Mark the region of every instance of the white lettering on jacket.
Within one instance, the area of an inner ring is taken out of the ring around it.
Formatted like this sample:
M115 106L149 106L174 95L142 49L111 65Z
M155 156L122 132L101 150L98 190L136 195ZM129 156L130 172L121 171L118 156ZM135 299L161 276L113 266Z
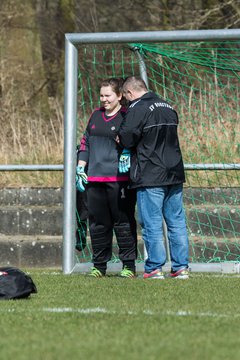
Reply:
M173 109L169 104L160 102L156 102L158 103L154 103L149 106L149 109L152 111L154 111L155 108L161 107L165 107L170 109L173 110Z

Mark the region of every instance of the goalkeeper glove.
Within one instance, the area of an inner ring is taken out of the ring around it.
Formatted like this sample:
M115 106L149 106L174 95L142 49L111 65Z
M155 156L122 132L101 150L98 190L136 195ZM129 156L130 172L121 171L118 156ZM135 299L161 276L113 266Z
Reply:
M85 172L84 171L84 167L82 166L77 166L76 169L76 189L81 192L84 192L85 190L85 184L88 184L87 176Z
M128 172L128 171L130 167L130 162L131 154L129 150L127 149L123 149L121 156L120 154L119 165L119 171L120 173L124 173Z

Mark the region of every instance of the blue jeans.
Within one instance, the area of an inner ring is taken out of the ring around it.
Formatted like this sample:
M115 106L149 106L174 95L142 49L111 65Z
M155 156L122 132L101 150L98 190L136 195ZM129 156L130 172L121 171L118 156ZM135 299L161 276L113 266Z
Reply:
M137 201L139 221L142 228L142 234L148 257L145 262L145 272L149 273L157 269L162 269L162 267L166 262L166 252L163 233L163 217L166 221L171 261L171 267L173 271L188 267L188 239L185 216L182 199L183 195L183 188L182 183L178 185L171 185L159 187L141 188L137 189Z

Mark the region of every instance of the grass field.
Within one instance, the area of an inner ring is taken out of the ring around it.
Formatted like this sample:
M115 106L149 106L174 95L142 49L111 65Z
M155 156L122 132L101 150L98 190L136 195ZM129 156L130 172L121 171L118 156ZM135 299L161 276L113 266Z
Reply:
M11 359L22 360L29 359L40 360L86 359L99 360L118 359L143 360L167 359L186 360L205 359L209 360L232 359L240 359L240 279L239 275L228 275L192 273L190 280L167 279L163 280L123 279L113 275L102 279L93 279L81 274L64 275L59 271L46 271L28 270L38 288L38 293L25 300L0 301L0 322L1 326L0 347L0 358L6 360Z

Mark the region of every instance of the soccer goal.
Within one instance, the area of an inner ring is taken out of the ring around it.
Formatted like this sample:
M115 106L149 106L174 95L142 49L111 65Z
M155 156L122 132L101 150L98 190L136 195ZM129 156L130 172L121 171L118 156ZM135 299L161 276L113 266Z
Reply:
M75 184L76 148L90 115L95 107L99 106L99 85L102 79L110 77L126 77L130 75L140 75L146 82L150 90L155 92L168 101L178 112L180 121L179 135L185 167L187 180L184 186L184 200L190 245L190 267L192 271L240 273L240 109L239 105L240 89L240 28L231 30L207 30L98 33L66 34L65 63L65 116L64 189L63 254L63 273L86 272L91 265L91 248L89 240L81 251L75 251L76 233L76 225L86 229L86 223L82 223L76 211L76 191ZM138 238L138 250L137 270L142 271L144 260L144 248L139 227ZM118 271L121 265L117 255L117 245L114 245L112 260L108 267L109 271ZM167 234L165 230L166 245L167 247Z

